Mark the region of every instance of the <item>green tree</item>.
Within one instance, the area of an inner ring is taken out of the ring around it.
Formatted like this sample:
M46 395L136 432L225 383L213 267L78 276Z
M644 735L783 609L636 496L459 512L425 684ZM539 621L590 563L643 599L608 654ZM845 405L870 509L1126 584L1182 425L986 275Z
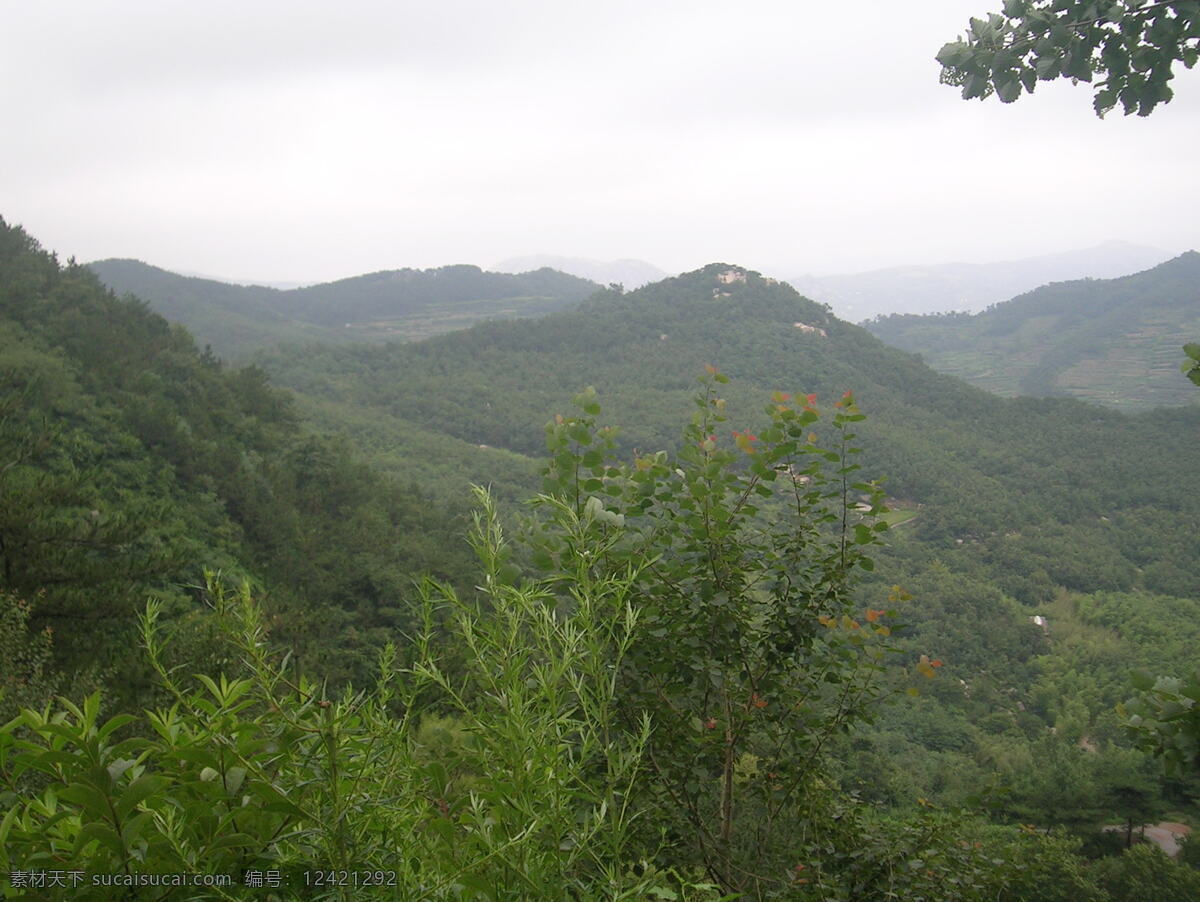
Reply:
M862 611L851 594L856 574L874 567L867 553L887 527L880 489L857 474L854 424L864 419L847 391L824 424L814 395L776 393L766 410L770 424L756 435L747 430L726 432L725 400L716 393L729 379L710 366L679 453L637 454L631 466L611 459L614 430L595 426L600 407L591 389L574 398L581 414L557 418L546 427L551 458L542 506L549 514L535 538L534 564L567 595L583 571L615 575L633 567L640 630L619 673L627 730L647 711L656 725L647 747L649 765L643 787L673 848L727 890L765 899L787 886L803 824L820 820L827 792L820 791L828 740L869 717L871 704L881 693L875 679L888 650L899 589ZM568 540L574 518L582 518L590 530L584 540ZM917 668L930 678L941 662L923 657Z
M53 694L57 681L49 666L51 653L51 633L47 628L39 633L31 633L27 628L31 607L26 600L0 590L0 722L8 722L22 707L43 705Z
M1014 102L1023 92L1033 92L1037 82L1069 77L1075 82L1095 82L1094 109L1101 117L1120 103L1125 114L1149 115L1158 104L1168 102L1174 94L1169 85L1177 62L1191 69L1200 57L1200 2L1149 2L1145 0L1004 0L1002 13L971 19L965 36L944 45L935 58L942 66L941 82L961 87L963 99L984 98L994 94L1004 103Z
M1135 672L1132 679L1138 694L1119 707L1126 727L1141 747L1163 758L1169 771L1179 773L1200 772L1200 668L1184 679L1162 675L1156 679L1144 671Z
M1194 384L1200 385L1200 344L1190 343L1184 346L1184 350L1187 358L1181 366L1181 369Z

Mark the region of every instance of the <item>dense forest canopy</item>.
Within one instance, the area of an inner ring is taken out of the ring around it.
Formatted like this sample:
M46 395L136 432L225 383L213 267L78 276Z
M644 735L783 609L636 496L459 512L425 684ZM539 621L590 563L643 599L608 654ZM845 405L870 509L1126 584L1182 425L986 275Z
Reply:
M396 626L398 597L412 592L408 575L428 568L446 575L460 568L466 554L438 537L458 528L417 490L377 476L342 439L314 432L300 424L290 394L272 387L259 367L225 368L210 354L198 352L190 336L134 299L117 299L83 266L62 266L19 228L4 224L0 233L0 367L4 388L0 440L6 460L0 476L0 565L6 590L36 601L32 623L53 626L60 660L95 662L100 668L125 667L133 615L152 594L181 616L196 609L204 567L271 585L285 633L293 633L298 646L327 632L329 616L339 621L337 646L355 632Z

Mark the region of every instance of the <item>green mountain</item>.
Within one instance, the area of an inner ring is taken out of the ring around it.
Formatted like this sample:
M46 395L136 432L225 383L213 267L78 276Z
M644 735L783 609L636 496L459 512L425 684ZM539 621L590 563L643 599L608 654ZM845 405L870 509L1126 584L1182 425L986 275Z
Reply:
M465 566L459 523L419 491L369 469L344 440L302 426L290 393L273 388L259 367L229 368L197 349L190 335L134 299L117 299L85 266L61 266L21 229L0 221L0 599L20 598L33 604L33 625L52 628L59 662L69 670L92 666L115 677L127 699L142 690L129 650L136 614L151 596L164 600L172 623L187 625L204 609L203 572L208 567L270 587L277 632L304 656L343 676L372 667L380 634L400 625L414 575L424 570L455 578Z
M236 358L260 347L286 342L317 341L337 343L389 340L411 340L462 328L484 319L535 316L574 305L598 288L594 283L546 268L518 274L492 273L467 264L434 269L385 271L292 290L230 284L209 279L182 276L133 260L104 260L88 264L104 284L120 295L132 294L146 301L156 312L187 327L202 345L209 345L221 356Z
M1111 280L1083 280L1047 285L976 314L896 315L881 317L864 325L889 345L920 354L933 367L1001 395L1069 396L1121 408L1195 403L1193 387L1179 377L1180 347L1200 335L1200 253L1189 252L1144 272Z
M929 541L1025 548L1040 559L1036 541L1003 539L1009 531L1056 528L1053 524L1137 517L1138 508L1160 509L1164 518L1200 511L1200 493L1180 492L1179 480L1200 462L1200 453L1186 431L1200 421L1200 410L1152 412L1134 418L1068 400L1004 400L930 368L911 355L889 347L861 327L842 322L786 285L728 265L717 264L630 293L601 292L575 310L531 322L492 322L418 343L308 349L304 354L273 353L261 361L276 378L326 410L353 410L364 434L399 437L411 428L420 431L426 467L439 456L438 435L449 449L535 458L541 454L541 426L570 393L594 384L612 420L621 425L625 452L673 447L690 413L696 374L712 363L731 376L728 405L739 414L733 426L757 428L763 416L755 413L772 390L809 393L828 400L851 388L871 416L861 432L874 472L887 476L890 494L919 511L917 533ZM1122 568L1124 586L1142 582L1138 568L1151 561L1126 542L1101 569ZM1181 573L1200 549L1192 538L1177 537ZM1091 536L1072 555L1090 557ZM1080 573L1078 586L1092 585L1091 577ZM1176 372L1185 392L1194 388ZM1188 592L1200 583L1187 577Z

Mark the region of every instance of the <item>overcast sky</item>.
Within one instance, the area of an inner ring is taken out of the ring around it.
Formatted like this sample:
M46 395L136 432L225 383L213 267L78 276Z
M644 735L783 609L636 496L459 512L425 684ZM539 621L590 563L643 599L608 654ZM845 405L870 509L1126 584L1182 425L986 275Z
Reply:
M1092 115L1090 87L1046 83L1014 105L962 101L955 89L938 84L937 49L1001 0L708 2L483 0L112 2L6 3L0 13L0 213L65 258L135 257L169 269L245 279L319 281L382 269L470 262L487 266L509 256L543 253L600 258L637 257L674 272L721 260L783 277L864 270L897 264L1011 259L1121 239L1176 252L1200 246L1200 68L1176 75L1176 99L1147 118Z

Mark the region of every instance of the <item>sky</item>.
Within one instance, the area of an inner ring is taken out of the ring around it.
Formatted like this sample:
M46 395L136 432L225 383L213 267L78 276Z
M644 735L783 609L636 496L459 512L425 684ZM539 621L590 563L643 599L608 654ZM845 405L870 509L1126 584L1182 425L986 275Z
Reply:
M939 84L935 52L1001 0L890 2L580 0L390 0L386 2L61 0L50 4L6 4L0 15L0 214L64 258L133 257L171 270L245 280L316 282L385 269L473 263L486 267L508 257L532 254L645 259L672 273L722 260L779 277L861 271L902 264L1015 259L1121 240L1177 252L1200 246L1200 67L1176 74L1176 98L1147 118L1093 115L1089 86L1047 82L1013 105L961 100L956 89Z

